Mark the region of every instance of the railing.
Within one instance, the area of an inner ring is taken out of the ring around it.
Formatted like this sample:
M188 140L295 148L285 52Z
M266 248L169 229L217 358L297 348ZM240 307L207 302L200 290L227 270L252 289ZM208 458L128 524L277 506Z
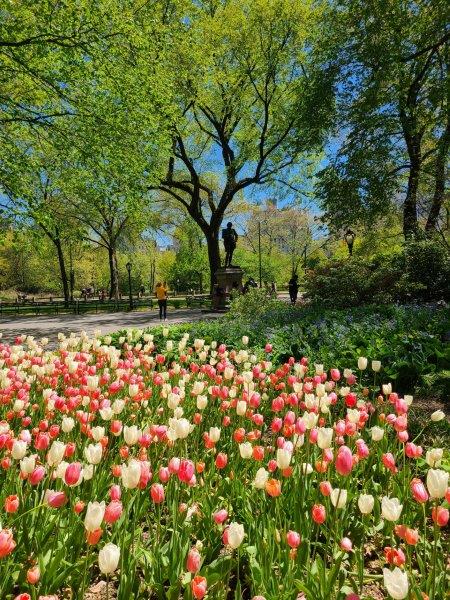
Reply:
M0 301L0 316L27 314L41 315L67 313L80 314L88 312L119 311L125 311L130 310L130 306L129 299L111 300L90 300L79 299L66 303L63 301L24 301L9 303ZM133 298L133 309L144 308L153 308L154 302L152 298Z

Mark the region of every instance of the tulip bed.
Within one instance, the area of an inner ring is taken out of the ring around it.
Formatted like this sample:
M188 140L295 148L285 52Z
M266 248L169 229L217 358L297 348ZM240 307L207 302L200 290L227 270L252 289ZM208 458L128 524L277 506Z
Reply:
M93 582L106 581L106 597L120 600L165 598L351 600L377 598L442 600L446 592L445 528L449 518L449 463L446 449L420 446L421 439L409 439L408 412L413 397L397 395L383 377L383 364L357 356L344 372L290 357L284 364L272 364L273 348L269 343L258 357L250 353L245 336L240 347L230 350L223 344L189 339L188 335L174 343L167 329L157 348L151 334L129 333L120 349L112 345L109 339L61 336L58 350L49 351L31 338L0 347L0 600L83 599ZM435 412L431 421L446 419L441 411Z

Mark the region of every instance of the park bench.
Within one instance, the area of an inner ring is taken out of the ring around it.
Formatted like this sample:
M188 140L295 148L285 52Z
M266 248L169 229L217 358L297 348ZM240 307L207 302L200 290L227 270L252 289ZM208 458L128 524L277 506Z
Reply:
M32 314L37 316L42 315L66 313L82 314L90 312L110 312L125 311L129 310L129 299L122 299L117 301L103 300L105 301L77 299L67 304L62 301L40 301L4 302L0 301L0 316L21 315ZM153 298L133 298L133 309L144 308L153 308Z
M212 299L211 300L211 295L207 294L200 295L196 295L186 296L186 304L188 308L210 308Z

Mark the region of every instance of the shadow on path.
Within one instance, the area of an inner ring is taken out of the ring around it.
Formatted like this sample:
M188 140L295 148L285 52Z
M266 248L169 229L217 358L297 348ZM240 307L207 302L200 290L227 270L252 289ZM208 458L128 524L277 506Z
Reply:
M3 341L12 342L19 335L31 335L38 339L48 337L53 346L57 341L57 335L61 332L67 335L73 332L79 334L82 330L90 334L99 329L104 335L121 329L134 328L144 328L163 324L155 311L146 311L144 312L122 312L95 314L74 315L70 314L36 317L36 316L0 318L0 331ZM192 322L200 320L217 318L220 314L193 309L179 309L168 312L167 325L186 322Z

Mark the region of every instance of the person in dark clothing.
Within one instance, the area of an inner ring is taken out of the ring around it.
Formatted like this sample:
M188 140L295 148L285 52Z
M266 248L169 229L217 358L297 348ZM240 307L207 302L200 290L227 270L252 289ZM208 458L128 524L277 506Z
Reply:
M295 275L293 275L289 282L289 293L290 299L292 304L295 305L297 300L299 286L298 285L298 277L295 273Z

